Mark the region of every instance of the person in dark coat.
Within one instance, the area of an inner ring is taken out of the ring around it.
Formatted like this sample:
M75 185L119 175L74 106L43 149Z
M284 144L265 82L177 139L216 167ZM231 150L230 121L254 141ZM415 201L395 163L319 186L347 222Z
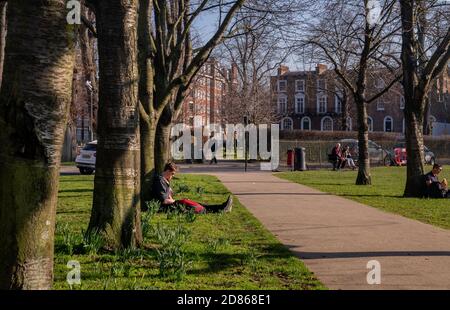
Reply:
M426 196L430 198L450 198L450 193L448 189L448 183L445 178L440 182L438 176L442 170L442 166L438 164L435 164L430 172L425 175L426 191Z
M333 167L333 171L338 170L340 169L344 160L342 152L341 145L342 144L338 143L333 148L330 155L330 160L332 161Z

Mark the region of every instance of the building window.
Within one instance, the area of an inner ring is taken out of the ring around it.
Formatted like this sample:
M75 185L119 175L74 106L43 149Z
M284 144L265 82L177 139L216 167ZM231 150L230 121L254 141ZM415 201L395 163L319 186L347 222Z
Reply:
M327 111L327 96L321 95L319 95L317 101L318 99L317 106L317 112L320 113L326 113Z
M368 116L367 120L368 126L368 130L369 132L373 132L373 121L372 117Z
M322 118L321 123L321 130L324 131L333 131L333 121L331 117L325 116L327 117Z
M383 99L382 98L378 98L377 103L377 111L384 111L385 109L384 104L385 104Z
M402 125L402 133L405 134L406 130L405 122L405 118L403 118Z
M405 107L405 100L404 96L400 96L400 108L402 111Z
M286 92L287 88L287 81L285 80L279 80L278 83L278 92Z
M304 130L311 130L311 119L308 117L303 117L301 120L301 129Z
M301 114L305 113L305 98L304 94L297 94L295 97L295 113L297 114Z
M305 81L303 80L296 80L295 83L296 92L305 92Z
M323 79L318 79L317 82L317 92L320 93L326 91L326 81Z
M287 96L279 96L278 99L278 110L279 114L286 114L287 112Z
M351 117L347 117L346 120L346 131L352 131L352 119Z
M282 129L285 130L292 130L293 128L293 122L291 118L287 117L282 120Z
M384 119L384 131L387 132L393 132L393 121L392 117L388 116L387 115Z
M189 110L190 112L194 112L194 104L191 100L189 103Z

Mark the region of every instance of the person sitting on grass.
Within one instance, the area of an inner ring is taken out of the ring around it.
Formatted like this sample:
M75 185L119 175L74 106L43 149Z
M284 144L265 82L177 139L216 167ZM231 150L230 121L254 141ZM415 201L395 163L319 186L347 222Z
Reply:
M450 198L450 192L448 189L448 183L445 178L440 182L438 176L442 170L442 166L438 164L434 164L432 170L425 175L426 191L426 196L432 198Z
M177 166L174 163L170 162L165 165L164 170L161 175L157 175L152 185L152 194L153 198L159 201L161 205L161 209L164 211L173 210L184 211L188 211L192 210L196 213L213 213L224 212L226 213L231 212L233 203L231 194L224 203L216 205L211 205L201 204L188 199L176 200L172 199L174 194L170 186L170 182L178 170Z

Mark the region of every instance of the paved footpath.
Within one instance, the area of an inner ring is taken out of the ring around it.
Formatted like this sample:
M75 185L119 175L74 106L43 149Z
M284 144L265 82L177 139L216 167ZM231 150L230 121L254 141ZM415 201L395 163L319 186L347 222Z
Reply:
M283 243L290 248L325 285L331 289L450 289L450 231L442 229L392 214L352 201L315 190L305 186L280 179L267 172L249 172L245 174L237 171L228 172L211 170L208 174L215 174L231 192ZM381 285L371 285L367 284L368 263L372 260L377 260L381 266Z

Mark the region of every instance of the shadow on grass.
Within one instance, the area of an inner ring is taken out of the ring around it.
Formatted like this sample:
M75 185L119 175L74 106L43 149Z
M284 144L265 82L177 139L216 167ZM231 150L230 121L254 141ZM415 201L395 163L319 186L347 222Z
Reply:
M60 189L59 194L64 193L92 193L93 191L93 189L90 189L84 188L82 189L75 189L65 190L61 190ZM64 197L70 197L68 196L61 196Z
M401 195L390 195L368 194L337 194L338 196L345 197L379 197L396 198L408 198Z

